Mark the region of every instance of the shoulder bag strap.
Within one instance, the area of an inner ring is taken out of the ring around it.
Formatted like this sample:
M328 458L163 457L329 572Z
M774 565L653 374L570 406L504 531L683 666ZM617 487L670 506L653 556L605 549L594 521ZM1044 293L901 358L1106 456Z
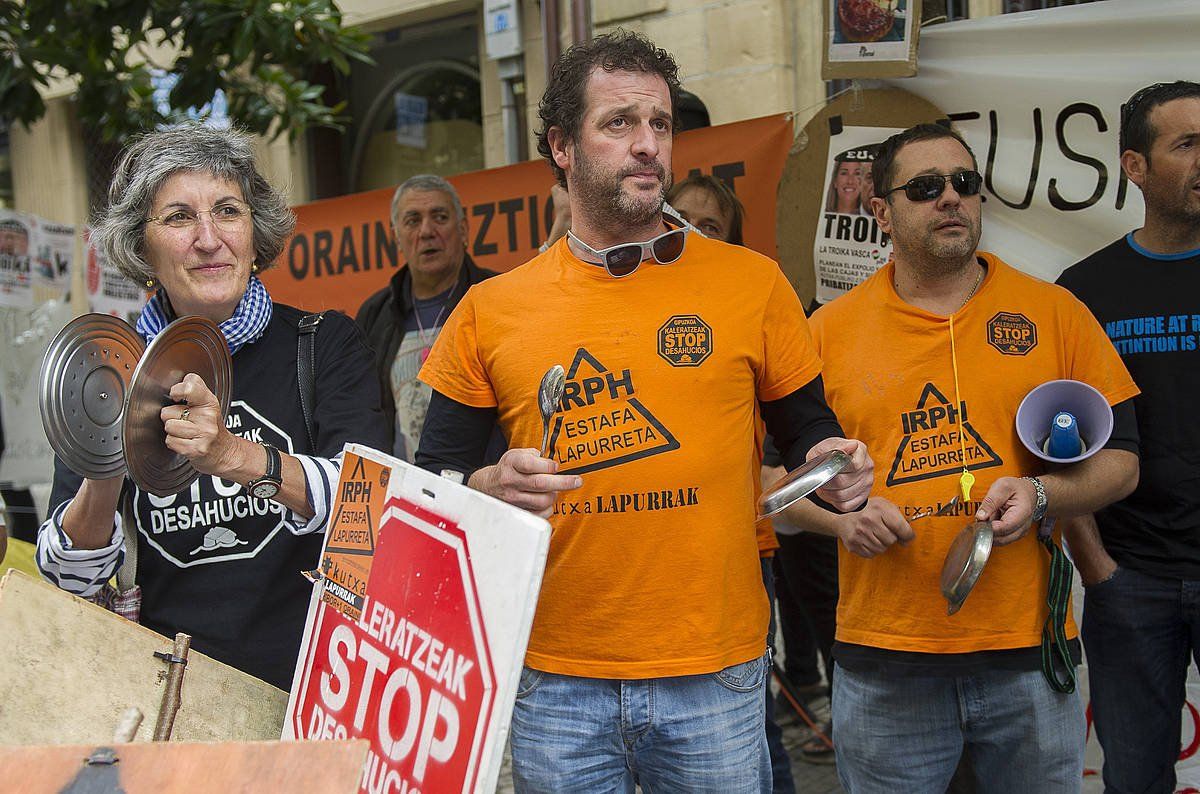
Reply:
M318 327L324 316L324 312L306 315L300 320L299 327L297 358L298 377L300 400L310 450L314 455L317 451L313 417L313 412L315 405L315 358L316 334Z
M116 573L118 593L124 593L134 587L136 580L138 548L138 536L135 526L132 505L132 492L129 480L125 479L118 503L122 521L122 530L124 538L124 556L123 561Z

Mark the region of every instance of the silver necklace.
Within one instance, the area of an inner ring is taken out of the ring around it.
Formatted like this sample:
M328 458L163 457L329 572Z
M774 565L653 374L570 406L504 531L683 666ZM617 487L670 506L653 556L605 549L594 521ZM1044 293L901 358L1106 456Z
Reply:
M415 297L413 309L416 321L419 339L422 345L419 355L419 363L424 364L431 351L433 343L436 339L436 332L439 327L443 316L457 287L457 282L446 295L433 324L427 332L421 321L421 312L415 304Z
M976 281L970 291L956 310L955 313L961 310L969 300L973 297L981 283L984 273L984 268L980 266Z
M969 300L973 297L980 285L986 269L980 265L976 281L971 289L957 308L952 313L956 313L962 309ZM898 276L893 282L894 288L898 296L900 293Z

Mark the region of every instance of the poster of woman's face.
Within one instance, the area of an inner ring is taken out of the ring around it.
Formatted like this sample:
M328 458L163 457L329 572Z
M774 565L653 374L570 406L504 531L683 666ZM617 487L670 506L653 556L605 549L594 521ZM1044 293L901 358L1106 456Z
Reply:
M869 163L845 161L835 161L826 200L825 211L847 214L857 214L862 204L861 197L865 171L869 180Z

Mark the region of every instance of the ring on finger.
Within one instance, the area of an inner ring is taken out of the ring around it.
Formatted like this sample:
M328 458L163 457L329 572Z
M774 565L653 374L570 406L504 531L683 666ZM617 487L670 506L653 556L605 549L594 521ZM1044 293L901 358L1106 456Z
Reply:
M189 416L190 418L190 407L185 407L182 412L180 419L184 421L190 421Z

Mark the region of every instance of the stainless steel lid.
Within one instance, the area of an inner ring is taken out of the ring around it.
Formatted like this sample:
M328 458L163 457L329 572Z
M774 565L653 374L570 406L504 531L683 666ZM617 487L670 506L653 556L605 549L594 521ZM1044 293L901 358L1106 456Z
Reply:
M976 521L964 528L953 541L946 555L941 575L941 591L948 602L947 615L953 615L959 610L972 590L988 561L993 543L993 529L991 523Z
M824 485L850 465L850 457L839 450L832 450L811 460L789 473L777 483L762 493L758 501L758 519L768 518L786 509Z
M106 479L121 475L125 469L122 434L126 395L136 365L145 348L143 340L127 322L110 315L93 313L80 316L67 324L50 344L44 356L39 375L40 414L47 438L56 455L73 471L87 479Z
M149 344L137 365L129 385L123 435L124 447L129 476L142 490L158 496L174 495L187 487L200 474L186 458L167 448L161 408L173 404L169 390L189 373L197 374L218 399L223 416L228 413L231 396L231 360L226 341L218 326L206 318L190 316L174 321Z

